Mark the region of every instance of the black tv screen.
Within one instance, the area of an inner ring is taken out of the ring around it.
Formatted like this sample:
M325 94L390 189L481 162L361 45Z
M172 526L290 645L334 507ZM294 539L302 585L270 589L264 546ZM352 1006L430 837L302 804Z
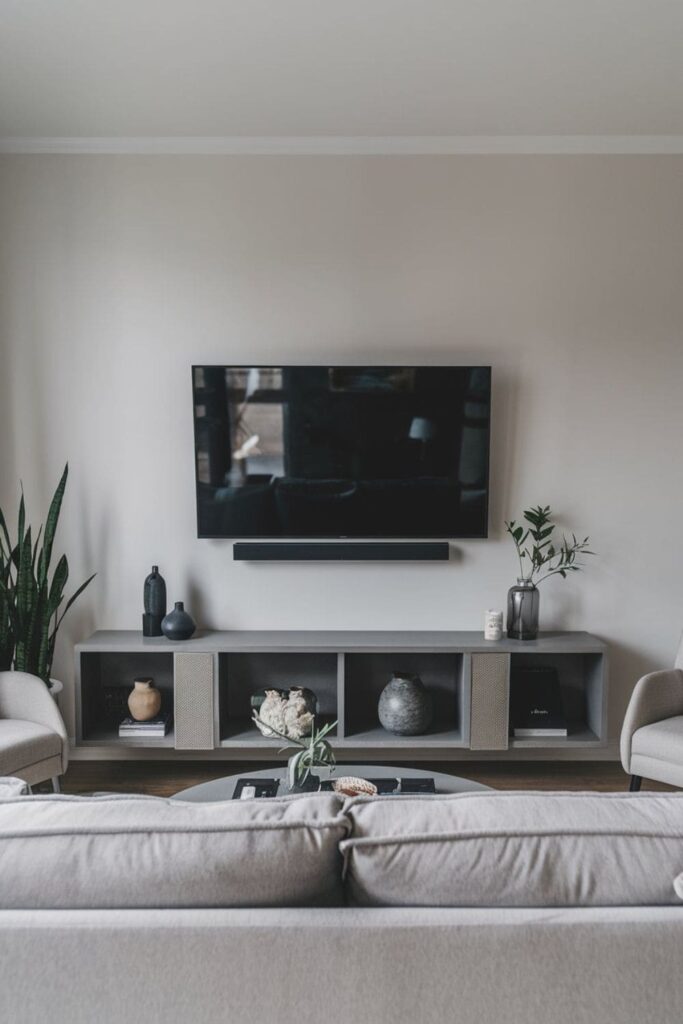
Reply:
M198 536L216 538L459 538L487 536L491 367L422 366L418 367L193 366L193 380Z

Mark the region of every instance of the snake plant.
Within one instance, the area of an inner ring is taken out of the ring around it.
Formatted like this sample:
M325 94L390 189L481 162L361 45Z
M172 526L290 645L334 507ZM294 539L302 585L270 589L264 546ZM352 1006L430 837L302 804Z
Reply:
M31 526L26 524L26 509L23 491L20 498L16 540L12 542L4 514L0 508L0 669L11 668L36 675L49 682L58 630L68 610L94 577L90 576L64 604L64 595L69 573L66 555L61 556L50 574L53 545L68 475L67 463L52 499L45 524L39 528L34 540Z

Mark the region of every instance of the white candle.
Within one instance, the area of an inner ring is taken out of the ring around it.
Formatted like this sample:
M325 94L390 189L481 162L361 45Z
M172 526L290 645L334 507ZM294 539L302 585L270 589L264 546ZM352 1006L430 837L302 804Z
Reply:
M489 609L485 612L484 633L484 639L490 641L498 641L502 639L503 616L502 611Z

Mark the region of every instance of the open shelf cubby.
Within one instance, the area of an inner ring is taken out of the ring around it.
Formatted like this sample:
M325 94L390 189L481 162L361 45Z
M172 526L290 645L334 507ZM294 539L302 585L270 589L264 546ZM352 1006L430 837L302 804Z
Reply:
M421 652L417 653L344 654L344 738L351 746L393 748L404 746L465 746L467 733L464 711L467 705L466 699L465 658L463 654L439 654ZM394 673L419 677L432 698L434 711L432 725L426 733L416 736L395 735L382 727L378 715L378 703L380 695Z
M218 671L219 733L221 746L238 745L256 745L283 746L283 740L263 736L253 722L250 701L252 696L268 689L287 690L295 686L306 687L315 693L318 701L318 724L335 721L338 717L337 685L338 659L336 654L314 652L308 653L284 653L236 652L218 654ZM336 736L336 730L332 730L330 737Z
M172 726L166 736L157 738L119 738L118 731L119 722L128 714L127 698L135 678L151 677L162 696L161 710L173 713L174 697L174 670L172 653L148 652L150 653L109 652L85 652L81 655L80 670L80 712L78 726L78 741L80 745L100 746L107 744L134 747L175 747Z
M551 668L556 671L561 692L563 709L567 720L568 736L563 737L515 738L511 732L510 744L512 748L556 747L587 746L599 744L605 737L605 674L603 670L604 654L595 652L583 653L548 653L538 654L512 653L510 667L511 684L513 688L515 670L525 668Z

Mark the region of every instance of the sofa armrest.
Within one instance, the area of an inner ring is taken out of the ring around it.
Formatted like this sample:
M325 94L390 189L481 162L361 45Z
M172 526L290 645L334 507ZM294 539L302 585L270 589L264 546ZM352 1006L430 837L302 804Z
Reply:
M683 715L683 670L673 669L653 672L645 675L637 683L632 694L623 723L620 742L621 761L625 771L630 774L631 746L633 734L641 727L679 715Z
M68 739L64 722L58 707L43 681L36 676L24 672L6 671L0 673L0 718L21 719L39 724L51 729L59 735L62 741L62 770L66 771L68 764Z

